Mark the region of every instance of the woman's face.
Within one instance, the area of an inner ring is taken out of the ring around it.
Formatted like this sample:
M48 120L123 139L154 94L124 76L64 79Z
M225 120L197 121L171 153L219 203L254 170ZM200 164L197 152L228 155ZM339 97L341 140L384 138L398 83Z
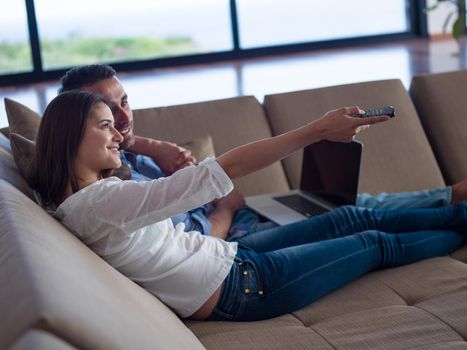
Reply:
M78 173L84 174L88 172L96 173L100 174L103 170L121 167L120 153L119 150L119 144L123 141L123 137L114 127L114 119L110 109L106 104L99 101L91 110L87 119L84 135L80 145L78 151L75 161L75 168Z

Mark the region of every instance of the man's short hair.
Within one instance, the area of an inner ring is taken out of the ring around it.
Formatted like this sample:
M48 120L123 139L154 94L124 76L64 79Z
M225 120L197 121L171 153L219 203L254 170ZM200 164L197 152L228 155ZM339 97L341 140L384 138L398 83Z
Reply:
M74 90L81 89L86 86L91 85L103 80L111 78L116 75L116 71L110 66L105 64L94 64L92 65L87 65L73 68L67 72L60 80L61 86L58 91L59 94L68 91Z

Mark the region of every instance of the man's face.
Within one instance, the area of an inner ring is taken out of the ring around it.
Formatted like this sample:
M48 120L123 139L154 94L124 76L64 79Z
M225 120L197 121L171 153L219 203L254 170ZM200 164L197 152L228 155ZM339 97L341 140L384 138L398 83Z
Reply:
M124 140L120 145L120 149L126 149L130 147L134 144L133 123L133 116L132 111L128 103L128 97L123 88L120 82L116 76L100 81L94 84L86 86L82 89L84 90L100 94L105 97L108 102L115 120L115 127L120 133L123 136Z

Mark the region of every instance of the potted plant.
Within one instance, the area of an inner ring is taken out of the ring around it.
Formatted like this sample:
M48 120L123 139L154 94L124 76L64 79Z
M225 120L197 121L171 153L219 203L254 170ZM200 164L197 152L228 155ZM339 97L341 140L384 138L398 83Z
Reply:
M426 12L431 11L437 9L440 5L445 4L452 4L452 11L449 12L444 22L443 27L443 32L446 33L449 24L452 23L451 32L454 39L460 44L460 38L463 33L464 35L466 24L466 0L436 0L435 4L426 8L425 10Z

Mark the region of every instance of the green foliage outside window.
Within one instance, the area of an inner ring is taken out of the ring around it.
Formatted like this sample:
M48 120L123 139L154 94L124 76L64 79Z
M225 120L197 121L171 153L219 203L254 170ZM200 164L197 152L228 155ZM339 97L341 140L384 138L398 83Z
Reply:
M0 43L0 74L16 73L17 72L31 71L32 69L31 49L30 48L29 43Z
M125 38L107 38L103 37L91 38L73 35L65 39L53 40L41 40L41 46L42 58L44 69L62 68L92 63L124 61L137 60L196 53L200 51L190 38L179 38L159 39L151 37ZM28 43L0 43L0 74L32 70L30 47Z

